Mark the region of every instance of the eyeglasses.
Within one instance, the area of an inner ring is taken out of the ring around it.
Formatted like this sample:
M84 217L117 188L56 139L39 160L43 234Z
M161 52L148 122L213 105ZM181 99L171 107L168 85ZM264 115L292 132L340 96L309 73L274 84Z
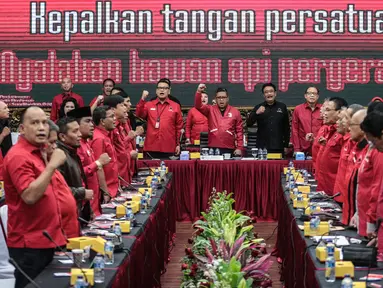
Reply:
M168 90L171 88L169 87L157 87L157 90Z
M215 98L218 100L226 99L229 97L227 96L220 96Z

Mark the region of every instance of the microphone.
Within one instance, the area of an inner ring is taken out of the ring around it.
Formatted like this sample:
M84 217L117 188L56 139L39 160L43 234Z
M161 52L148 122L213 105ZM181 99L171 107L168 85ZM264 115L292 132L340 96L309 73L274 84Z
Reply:
M180 132L180 137L179 142L181 146L181 140L182 142L183 135L185 132L185 130L183 129L180 130L181 134Z
M152 157L150 153L148 152L146 152L146 156L147 154L151 160L161 160L153 157Z
M150 166L146 161L142 161L142 162L148 169L154 173L155 172L151 166L150 168ZM156 163L157 165L157 162Z
M106 229L96 224L90 222L86 220L81 217L78 217L78 219L79 221L88 225L92 225L102 230L104 230ZM120 246L122 242L122 235L120 236L118 235L113 231L108 230L108 233L114 234L118 239L119 243ZM122 206L126 207L125 205Z
M33 286L37 288L41 288L42 287L38 285L31 277L27 275L25 271L19 266L13 258L9 258L8 260L10 264L11 264L26 278Z
M79 264L75 262L65 250L64 252L64 249L56 243L49 233L45 230L42 233L45 237L53 243L56 247L57 248L70 260L73 261L74 265L79 269L80 269L81 273L83 274L85 279L87 283L89 283L87 277L86 273L84 271Z
M120 176L118 176L118 179L123 182L129 187L133 189L134 191L138 191L138 189L124 179Z

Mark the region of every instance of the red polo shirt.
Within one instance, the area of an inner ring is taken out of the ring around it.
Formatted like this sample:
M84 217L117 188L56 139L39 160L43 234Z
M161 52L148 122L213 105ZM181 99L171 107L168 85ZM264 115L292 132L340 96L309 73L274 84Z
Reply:
M119 184L118 175L118 167L116 153L111 140L109 137L110 133L102 128L96 127L95 128L93 137L93 141L91 143L91 147L93 150L95 159L99 158L102 153L107 153L111 159L110 163L104 166L103 168L105 176L106 183L108 187L109 192L112 197L116 197L118 190Z
M375 224L376 221L377 207L380 190L380 184L383 177L383 153L379 153L379 151L374 148L369 148L366 152L358 171L357 201L357 203L359 220L358 233L363 236L367 236L367 223L371 223Z
M130 154L128 158L127 144L126 143L128 137L128 133L126 123L123 123L116 121L116 128L112 131L111 135L112 143L115 149L116 153L119 174L123 179L129 183L131 183L130 165L131 159Z
M8 206L8 237L7 241L8 247L15 248L33 248L37 249L50 248L54 248L55 244L48 240L42 233L45 229L48 232L58 245L62 246L66 244L66 240L63 233L61 219L61 213L58 193L54 189L55 182L59 180L59 171L55 172L43 196L35 204L31 205L26 204L21 198L21 194L28 188L31 183L37 179L46 167L45 163L41 155L40 148L29 143L24 137L20 136L17 142L8 152L4 160L4 171L3 175L6 198L6 203Z
M186 123L185 135L187 139L190 139L192 144L194 144L194 140L199 140L200 138L200 133L203 132L208 132L209 128L208 127L208 121L207 117L200 112L194 107L189 110Z
M329 127L328 125L322 125L318 131L318 132L313 142L312 149L312 155L313 167L315 171L317 169L316 165L319 152L322 146L319 142L319 139L327 134ZM315 175L316 177L317 180L317 175Z
M4 180L3 179L3 158L1 148L0 150L0 181Z
M80 236L80 231L78 217L78 211L76 201L71 191L61 173L56 170L57 177L52 178L52 184L54 189L57 194L61 212L62 226L67 238L74 238Z
M323 150L319 164L319 174L318 185L321 190L325 191L326 194L330 195L334 195L334 189L335 181L337 173L341 150L343 146L343 136L336 131L332 136L332 137L328 139L325 147ZM336 200L338 201L342 201L341 197L337 197Z
M65 99L70 98L75 98L80 108L84 106L84 102L82 96L79 95L71 91L67 93L62 93L55 96L52 101L51 113L50 114L50 119L55 122L59 119L59 112L61 105Z
M77 153L80 159L83 166L84 172L87 179L88 189L93 190L94 194L93 200L90 201L92 209L96 216L101 215L100 196L100 191L98 175L97 174L98 168L95 162L96 161L93 150L90 146L88 140L81 139L81 146L77 149Z
M126 137L125 142L126 146L127 156L130 160L130 180L131 180L135 171L136 161L136 159L132 159L130 153L131 151L136 150L136 138L131 139L130 137ZM125 122L125 130L129 132L130 131L132 130L131 124L129 119L126 124Z
M307 103L303 103L305 104L298 105L294 110L292 117L292 143L294 147L294 151L299 152L304 152L311 153L312 142L306 140L306 134L312 133L316 136L323 122L320 118L320 112L321 104L316 104L313 110Z
M183 126L183 122L182 115L179 104L168 99L167 98L163 104L158 99L147 102L141 99L136 106L136 115L141 118L147 120L147 131L144 146L144 151L154 152L173 153L175 152L175 148L179 145L180 132ZM156 128L156 124L159 120L159 127Z

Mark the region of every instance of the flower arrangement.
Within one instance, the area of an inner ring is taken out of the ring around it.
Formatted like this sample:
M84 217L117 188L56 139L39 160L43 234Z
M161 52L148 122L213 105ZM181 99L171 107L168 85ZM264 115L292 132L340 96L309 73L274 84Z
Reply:
M258 239L257 234L253 232L254 226L256 219L253 212L243 212L237 213L233 208L234 200L231 193L223 192L217 192L214 188L209 200L207 213L202 212L201 218L192 225L195 230L192 237L188 241L191 247L185 249L186 256L182 260L181 269L183 272L181 287L186 288L190 287L221 288L271 287L272 283L270 277L267 273L272 263L270 256L267 252L263 239Z

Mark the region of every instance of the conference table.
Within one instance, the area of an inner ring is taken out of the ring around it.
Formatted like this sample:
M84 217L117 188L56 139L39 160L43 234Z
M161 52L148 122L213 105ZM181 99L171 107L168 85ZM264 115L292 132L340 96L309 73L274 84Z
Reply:
M124 246L124 252L115 253L114 265L106 265L105 274L105 282L101 284L97 284L93 287L103 287L124 288L135 287L139 288L144 287L160 287L160 278L168 261L171 249L173 245L176 228L175 214L173 209L175 193L172 184L172 173L168 173L167 178L162 187L152 199L146 214L136 214L137 221L140 225L131 229L130 234L123 234L122 239ZM69 288L69 277L55 277L53 273L64 272L70 272L71 264L62 264L58 261L68 259L64 257L57 258L55 257L51 264L38 276L34 279L41 287ZM114 209L103 209L103 213L115 213ZM89 267L89 263L84 263L83 268ZM26 286L32 288L32 284Z
M246 210L254 212L258 218L278 220L278 205L277 200L282 191L280 185L281 177L281 173L288 163L288 160L247 160L165 160L166 165L173 174L173 184L176 195L175 209L177 221L192 220L196 220L206 208L211 192L214 187L219 191L225 190L233 193L235 201L234 208L238 211ZM160 160L138 160L137 163L138 168L143 168L148 166L155 167L160 165ZM312 160L305 161L294 161L294 165L299 169L305 169L312 172Z
M288 190L278 196L277 204L279 208L277 240L276 247L274 254L278 256L282 259L281 268L281 275L286 287L289 288L300 287L304 288L331 287L340 287L342 280L338 279L332 283L325 282L325 264L318 261L315 254L316 244L309 237L305 237L303 231L297 226L305 224L299 219L302 214L304 214L303 209L294 209ZM331 236L342 235L349 239L350 238L360 239L361 240L367 240L358 235L356 230L347 230L338 231L330 231ZM355 267L355 274L354 281L358 281L362 277L367 276L368 271L368 267ZM378 268L371 268L369 273L379 274L383 275L383 265L378 263ZM283 179L280 186L284 191L285 183ZM364 244L349 244L352 246L357 246L366 245L364 241ZM311 191L315 191L315 187L311 186Z

